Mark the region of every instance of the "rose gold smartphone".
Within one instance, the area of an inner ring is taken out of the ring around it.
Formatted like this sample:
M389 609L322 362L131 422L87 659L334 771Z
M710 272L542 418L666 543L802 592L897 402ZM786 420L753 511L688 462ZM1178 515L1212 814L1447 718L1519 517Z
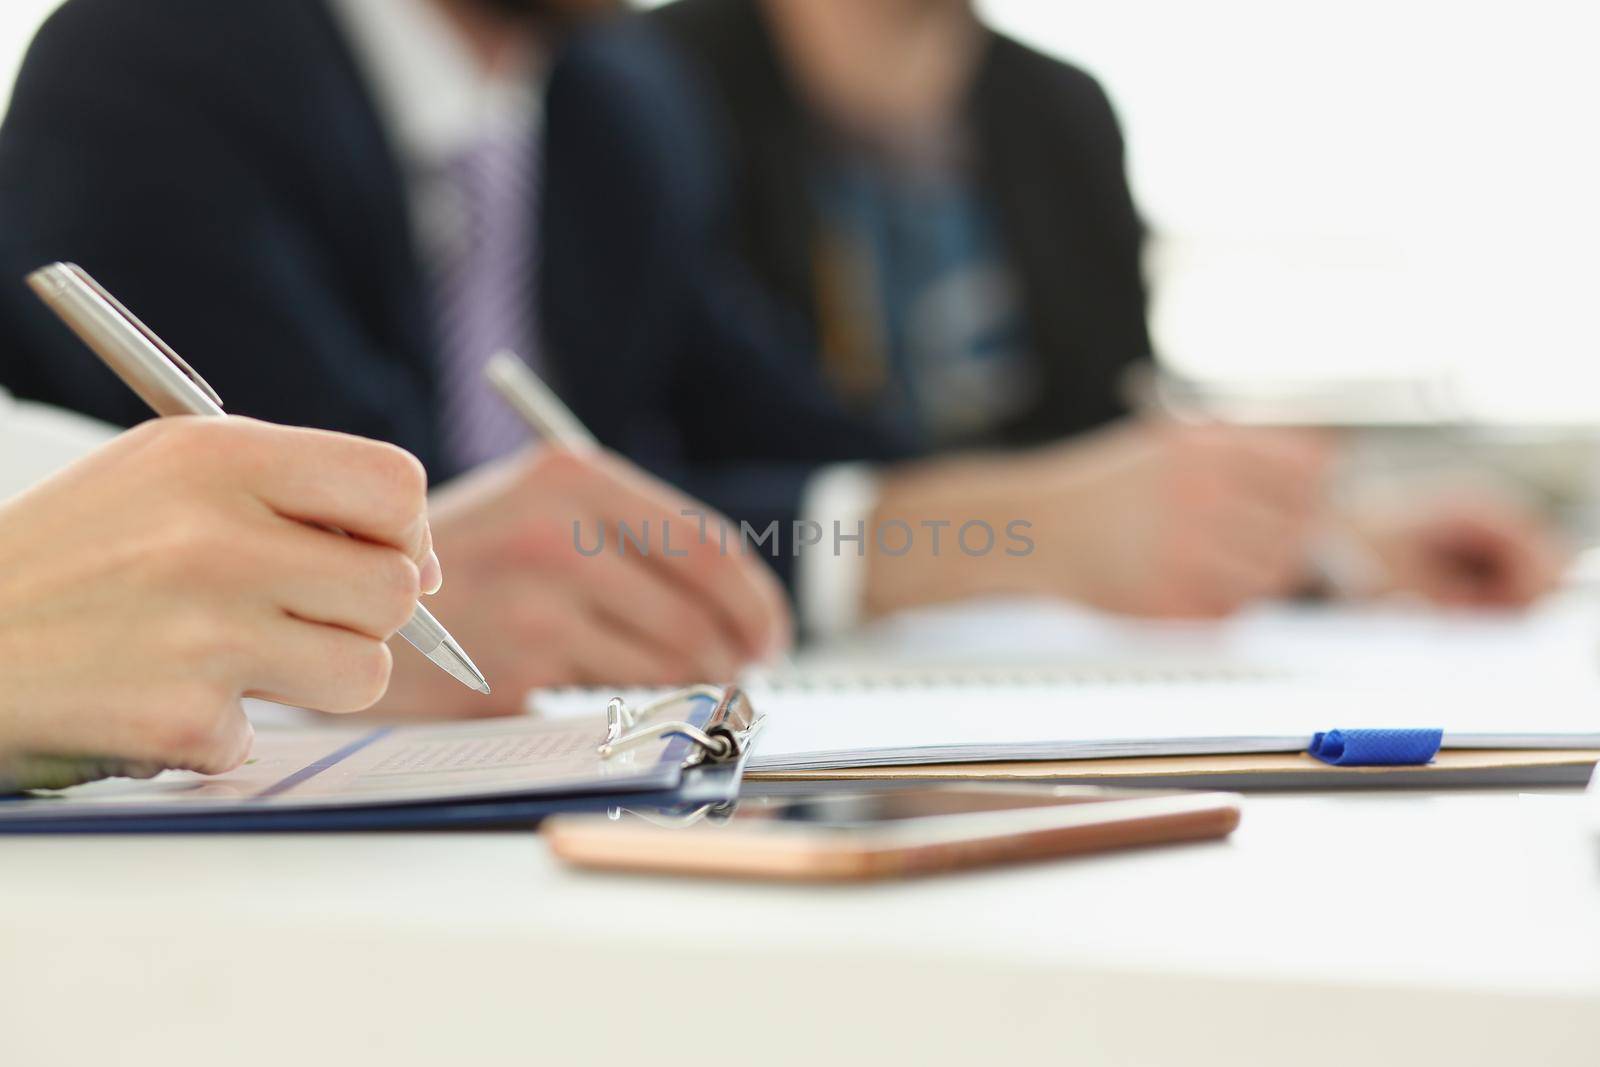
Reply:
M568 863L586 868L792 881L854 881L903 877L1148 845L1226 837L1239 823L1241 797L1219 793L1137 792L1088 788L972 785L846 793L741 801L730 818L704 818L689 825L665 825L660 817L633 814L556 816L545 821L542 831L555 854Z

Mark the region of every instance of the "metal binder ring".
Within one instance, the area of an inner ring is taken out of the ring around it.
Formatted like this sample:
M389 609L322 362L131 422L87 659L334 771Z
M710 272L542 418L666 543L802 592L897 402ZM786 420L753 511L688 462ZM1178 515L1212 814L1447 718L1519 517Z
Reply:
M634 730L623 736L613 739L609 738L599 746L599 755L605 757L651 740L669 736L679 736L686 737L700 747L706 757L715 761L727 759L733 754L734 746L727 737L709 735L692 724L680 721L649 724Z
M722 690L709 686L700 686L678 692L636 710L620 697L610 700L607 709L607 733L597 750L602 759L652 740L674 736L689 739L697 748L688 761L690 765L708 761L716 763L738 760L751 733L759 724L759 716L755 715L742 691L736 685ZM703 728L682 720L651 722L652 715L695 698L713 699L716 703Z

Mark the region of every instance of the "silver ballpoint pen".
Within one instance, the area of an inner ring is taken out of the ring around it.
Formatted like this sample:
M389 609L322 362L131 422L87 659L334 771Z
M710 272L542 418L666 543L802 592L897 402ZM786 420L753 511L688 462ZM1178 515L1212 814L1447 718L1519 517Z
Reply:
M494 355L485 367L485 377L502 398L540 438L559 447L579 450L597 448L599 443L588 429L522 359L512 352L503 351Z
M73 264L57 263L34 272L27 280L33 290L116 374L160 416L194 415L219 417L225 415L220 398L187 363L82 269ZM419 604L409 622L399 631L403 637L429 659L467 687L489 694L488 682L462 648L426 608Z

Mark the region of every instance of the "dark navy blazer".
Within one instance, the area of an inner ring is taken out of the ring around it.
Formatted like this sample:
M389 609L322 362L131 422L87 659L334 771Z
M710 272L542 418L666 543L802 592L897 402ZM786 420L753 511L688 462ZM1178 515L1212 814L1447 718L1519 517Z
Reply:
M46 23L26 58L0 138L0 380L19 396L64 405L125 425L148 416L140 403L35 302L20 281L31 268L56 259L79 261L197 366L238 414L389 439L419 455L437 479L453 475L439 450L435 371L438 347L412 233L402 169L350 48L323 0L70 0ZM684 49L651 20L628 19L575 39L554 68L547 97L539 292L532 293L545 339L544 370L558 391L604 442L759 530L796 519L802 486L821 463L912 458L926 447L866 413L844 410L825 390L804 317L736 253L740 168L706 81ZM1099 372L1043 399L1046 417L1031 438L1067 432L1114 413ZM1048 174L1015 185L1042 201ZM1008 100L1027 99L1027 84L1001 79ZM1063 305L1094 313L1080 294Z

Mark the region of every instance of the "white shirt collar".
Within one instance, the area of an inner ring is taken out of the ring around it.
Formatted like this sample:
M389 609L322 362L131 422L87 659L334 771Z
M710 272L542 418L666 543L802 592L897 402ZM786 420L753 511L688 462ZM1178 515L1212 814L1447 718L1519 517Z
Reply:
M428 0L331 0L331 5L347 31L383 118L408 170L429 169L445 164L476 146L493 131L508 124L531 124L537 120L539 102L532 69L522 78L497 77L484 70L444 14Z

